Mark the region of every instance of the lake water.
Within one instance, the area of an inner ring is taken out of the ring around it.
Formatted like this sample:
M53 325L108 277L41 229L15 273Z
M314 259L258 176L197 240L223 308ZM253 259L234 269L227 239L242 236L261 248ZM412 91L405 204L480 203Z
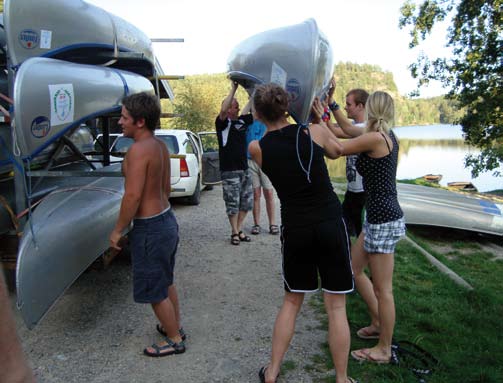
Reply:
M491 172L482 173L476 178L472 178L470 170L464 168L464 157L469 154L479 154L478 150L465 144L463 138L461 127L457 125L430 125L428 126L417 126L395 127L394 131L400 142L399 161L397 171L397 179L411 179L421 177L427 174L439 174L443 176L440 182L441 186L447 186L448 182L468 181L473 183L480 192L503 189L503 177L494 177ZM330 175L336 177L345 177L345 158L332 161L328 161ZM503 175L503 166L498 169Z

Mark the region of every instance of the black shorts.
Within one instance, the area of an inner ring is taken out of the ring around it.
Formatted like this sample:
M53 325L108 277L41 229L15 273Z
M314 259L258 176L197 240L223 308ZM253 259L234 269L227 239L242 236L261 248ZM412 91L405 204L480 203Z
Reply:
M351 261L349 239L343 219L339 218L335 220L322 222L315 225L300 227L287 228L283 227L281 236L283 259L283 276L285 290L291 292L313 292L319 289L318 275L321 281L321 287L325 292L334 293L348 293L354 291L354 282Z

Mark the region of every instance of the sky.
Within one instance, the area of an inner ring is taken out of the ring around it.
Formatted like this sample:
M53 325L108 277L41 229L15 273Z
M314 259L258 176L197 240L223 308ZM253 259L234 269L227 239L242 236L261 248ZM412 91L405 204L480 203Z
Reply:
M184 42L173 42L153 43L153 49L167 75L184 75L222 73L227 72L227 61L233 48L245 39L263 31L300 23L313 17L331 44L335 63L344 62L378 65L381 69L392 72L400 94L404 95L414 90L416 85L407 67L416 60L419 50L408 49L409 37L408 30L399 30L398 23L400 14L399 9L406 0L313 0L309 1L261 0L141 0L85 0L132 23L150 38L183 38ZM428 55L446 55L445 40L445 30L439 29L432 37L431 41L421 49ZM437 83L421 90L421 97L429 97L447 93Z

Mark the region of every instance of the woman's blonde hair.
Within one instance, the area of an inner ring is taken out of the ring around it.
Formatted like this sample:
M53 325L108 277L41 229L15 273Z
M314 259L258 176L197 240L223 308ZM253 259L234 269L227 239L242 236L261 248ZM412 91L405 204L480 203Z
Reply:
M388 134L394 123L394 102L392 97L387 92L377 91L369 95L365 108L367 124L365 132L376 132L382 131Z

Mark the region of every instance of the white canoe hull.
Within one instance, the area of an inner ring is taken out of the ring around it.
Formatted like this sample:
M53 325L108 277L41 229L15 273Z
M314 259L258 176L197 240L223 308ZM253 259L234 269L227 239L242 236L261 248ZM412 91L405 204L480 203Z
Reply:
M14 113L15 129L19 148L23 157L35 157L64 134L76 128L82 123L89 119L115 111L120 110L122 98L128 94L145 91L154 94L153 84L147 79L137 74L104 67L72 63L53 59L36 57L26 60L18 71L14 84Z
M234 48L229 57L228 62L229 77L244 86L251 93L255 84L260 84L273 82L279 84L289 92L291 100L289 112L298 123L308 123L312 103L316 95L320 96L328 90L334 67L332 51L330 44L313 19L309 19L302 23L291 26L275 29L258 34L247 39Z
M464 230L499 236L503 236L503 204L475 196L452 192L444 189L398 183L397 185L399 202L404 213L406 224L433 226Z
M60 189L48 195L33 212L25 227L18 250L16 282L17 286L17 302L23 319L29 328L33 328L56 301L90 264L109 248L109 235L113 229L118 216L123 190L123 177L102 177L95 179L91 179L87 185ZM118 171L120 165L113 165L108 169Z

